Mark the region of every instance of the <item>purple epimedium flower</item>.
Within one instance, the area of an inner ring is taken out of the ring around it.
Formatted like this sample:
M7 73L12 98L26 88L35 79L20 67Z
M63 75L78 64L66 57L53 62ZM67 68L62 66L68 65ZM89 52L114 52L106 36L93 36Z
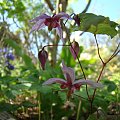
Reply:
M48 14L43 14L29 21L35 23L31 30L31 32L39 30L46 26L48 26L48 30L50 31L54 28L55 28L59 37L63 40L63 36L62 29L60 23L60 19L70 19L70 16L67 14L63 12L61 12L57 14L54 14L52 17L47 15Z
M7 53L6 56L6 58L10 60L14 60L14 55L11 53Z
M14 70L14 66L12 64L8 63L7 68L10 70Z
M43 85L48 85L53 83L57 83L61 84L61 88L63 89L68 88L68 92L67 97L69 98L70 97L72 93L74 93L75 90L79 90L81 86L82 85L86 85L87 84L94 88L97 88L102 87L102 84L94 82L95 81L90 80L86 80L82 79L78 80L75 80L75 73L73 69L69 67L67 67L62 61L62 71L66 80L59 78L51 78L44 82Z
M9 61L8 59L6 62L5 60L5 66L10 70L14 70L15 68Z

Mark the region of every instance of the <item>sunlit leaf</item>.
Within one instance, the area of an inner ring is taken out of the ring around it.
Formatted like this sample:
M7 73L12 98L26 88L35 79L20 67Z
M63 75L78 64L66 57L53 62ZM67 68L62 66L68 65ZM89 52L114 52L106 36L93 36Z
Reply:
M80 31L90 32L94 34L102 34L111 35L109 36L113 37L118 33L116 29L116 28L118 25L118 24L112 21L110 21L108 17L105 17L100 15L98 16L94 14L90 13L81 13L79 14L80 22L80 27L77 27L76 30L82 30Z
M117 88L116 84L112 81L104 81L104 82L107 86L107 88L108 92L112 92L113 91Z

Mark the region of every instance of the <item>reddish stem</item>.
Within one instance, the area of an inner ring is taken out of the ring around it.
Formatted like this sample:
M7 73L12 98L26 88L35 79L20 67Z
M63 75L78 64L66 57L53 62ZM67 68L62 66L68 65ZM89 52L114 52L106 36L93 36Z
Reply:
M106 64L105 62L102 66L102 68L98 77L97 82L97 84L100 80L103 72L106 65ZM96 94L96 90L98 89L95 89L92 96L91 101L91 111L92 113L92 108L94 99Z
M86 76L83 68L81 62L78 57L76 52L72 46L71 42L69 45L46 45L41 49L44 49L46 47L51 47L64 46L62 47L67 46L71 46L71 47L73 50L79 63L81 69L85 80L86 80ZM87 84L86 86L86 91L88 98L89 101L90 99L88 91Z
M98 55L102 63L104 64L104 62L100 54L100 51L98 43L96 36L97 35L94 35L97 47L98 53Z
M78 61L83 74L85 80L87 80L85 73L80 60L79 59L76 52L72 46L71 42L70 45L74 52ZM88 98L89 101L90 99L90 95L89 97L88 88L86 84L86 91Z
M68 34L67 34L67 35L69 42L69 43L75 54L78 61L83 74L85 80L86 80L86 76L83 68L81 62L78 57L76 52L72 46L72 45L69 38L71 38L69 36L71 35ZM90 99L90 97L88 91L87 84L86 86L86 91L88 99L89 101ZM66 20L65 24L63 22L64 28L66 23L67 22ZM67 31L67 33L68 33L70 32ZM71 14L71 16L72 16L72 15ZM66 30L67 30L67 29L66 28Z
M46 47L56 47L61 46L65 47L66 46L71 46L69 45L58 45L52 44L54 45L46 45L41 49L44 49Z
M107 64L108 63L120 52L120 50L118 51L117 51L119 47L120 43L118 45L114 52L109 58L106 62L104 62L100 54L99 46L96 38L96 35L94 35L95 37L95 39L97 47L98 55L102 63L102 68L98 77L97 82L97 84L100 80L105 67ZM91 111L92 113L92 108L94 99L96 94L96 90L98 89L95 89L92 96L91 101Z

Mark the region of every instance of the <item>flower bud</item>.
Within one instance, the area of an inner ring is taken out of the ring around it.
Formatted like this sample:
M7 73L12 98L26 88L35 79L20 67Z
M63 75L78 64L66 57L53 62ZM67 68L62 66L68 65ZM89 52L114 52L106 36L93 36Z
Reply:
M80 19L78 15L74 15L73 19L74 19L76 24L79 26L80 26Z
M46 52L43 48L40 52L39 50L38 57L38 58L41 64L42 69L45 70L45 65L48 58L48 55L47 50Z
M74 59L76 60L77 57L80 49L79 46L78 42L74 41L73 41L70 47L70 51Z

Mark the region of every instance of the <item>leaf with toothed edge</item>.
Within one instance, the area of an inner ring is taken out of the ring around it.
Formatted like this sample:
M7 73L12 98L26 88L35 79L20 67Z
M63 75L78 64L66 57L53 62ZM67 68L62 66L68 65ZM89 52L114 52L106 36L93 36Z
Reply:
M80 22L80 27L77 26L75 29L73 28L74 30L78 30L86 32L90 32L94 34L105 34L110 36L113 37L116 35L117 35L118 31L117 32L116 28L118 25L118 24L112 21L110 21L109 17L105 17L100 15L96 15L91 13L81 13L79 14Z

